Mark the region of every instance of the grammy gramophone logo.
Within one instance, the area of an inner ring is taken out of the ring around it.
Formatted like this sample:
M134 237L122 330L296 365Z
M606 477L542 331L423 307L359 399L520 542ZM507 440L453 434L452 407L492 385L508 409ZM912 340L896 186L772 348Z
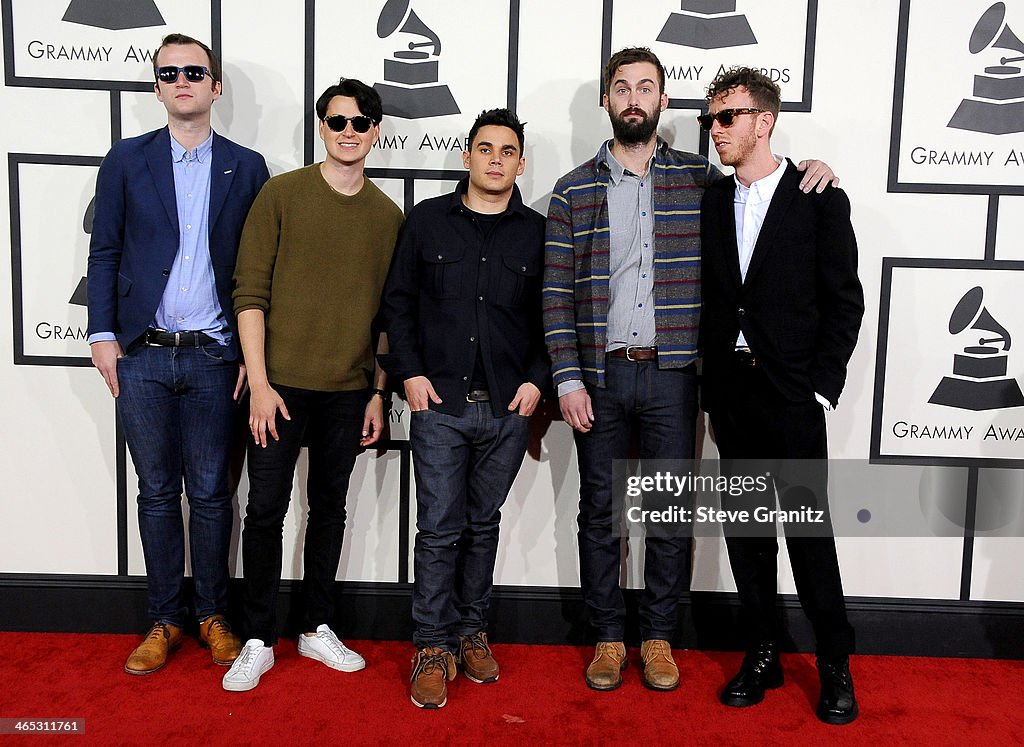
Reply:
M736 12L737 8L737 0L681 0L681 12L670 14L657 38L661 42L701 49L715 49L756 44L757 40L745 15Z
M87 279L84 275L80 280L72 294L68 302L70 305L88 306L87 285ZM91 236L93 225L95 206L95 195L88 204L84 217L82 226L84 233Z
M61 21L110 30L123 30L166 25L165 21L153 0L72 0Z
M378 38L385 39L396 33L407 34L423 41L409 41L407 47L393 52L393 59L384 59L384 83L375 83L374 87L381 96L384 113L406 119L414 119L459 114L460 110L448 86L439 82L439 60L441 49L441 41L437 34L423 22L411 8L409 0L388 0L380 13L376 30ZM430 53L420 48L430 48Z
M965 293L955 307L950 317L948 328L950 334L956 335L969 329L981 334L977 345L969 345L954 356L952 375L943 378L929 399L929 403L974 411L993 410L1024 406L1024 394L1015 378L1007 376L1011 336L1008 330L995 320L983 304L983 288L976 286Z
M984 66L983 74L974 76L973 96L963 99L947 125L952 128L997 135L1024 132L1024 71L1016 64L1024 60L1024 43L1011 30L1005 21L1006 9L1005 2L996 2L984 12L973 29L968 46L973 55L988 53L995 57L991 50L1008 50L1017 56L998 55L999 65Z

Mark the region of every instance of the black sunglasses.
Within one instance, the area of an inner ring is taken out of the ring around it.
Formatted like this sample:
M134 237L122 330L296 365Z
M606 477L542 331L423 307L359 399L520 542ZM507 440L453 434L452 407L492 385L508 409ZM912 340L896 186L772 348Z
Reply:
M371 118L364 115L358 115L353 117L349 117L339 114L335 114L325 117L324 121L331 130L335 132L343 132L350 121L354 131L358 133L366 133L373 126L377 123Z
M169 65L155 68L156 78L160 81L166 83L172 83L176 82L180 73L184 74L186 80L190 82L199 82L203 81L206 75L210 75L209 67L196 65L188 65L180 67Z
M717 121L725 128L731 127L734 123L736 115L763 113L765 110L754 108L731 108L724 109L714 114L705 114L697 116L697 120L702 129L710 131L714 122Z

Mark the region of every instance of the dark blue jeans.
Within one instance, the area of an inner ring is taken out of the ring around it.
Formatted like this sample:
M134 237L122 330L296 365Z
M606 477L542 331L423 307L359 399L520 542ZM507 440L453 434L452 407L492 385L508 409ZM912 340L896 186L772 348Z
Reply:
M322 392L272 384L285 403L291 419L275 418L279 441L269 437L265 449L249 440L247 453L249 488L242 542L247 637L261 639L269 647L277 642L276 600L282 572L282 531L290 500L296 462L302 446L309 446L309 471L307 481L308 514L303 547L303 631L310 632L332 620L335 582L341 554L346 518L346 501L350 476L361 447L359 443L369 390Z
M606 364L605 389L588 385L595 420L589 433L575 432L580 478L579 544L582 591L598 641L623 641L626 611L619 584L621 557L620 534L612 530L623 518L613 514L613 460L628 458L632 436L637 435L641 459L693 459L697 406L697 380L693 364L684 369L659 369L656 362L635 362L609 357ZM679 599L688 582L690 546L689 537L648 537L645 541L644 589L639 602L639 626L643 639L673 639L677 628Z
M412 612L415 625L414 640L417 647L431 646L457 652L458 637L486 629L499 534L500 510L522 464L529 438L529 418L516 414L494 417L490 403L471 403L460 417L429 410L412 413L410 435L417 491L417 530L414 553L414 584Z
M120 391L116 407L139 480L138 510L140 532L148 578L149 616L153 621L183 626L187 614L182 594L184 567L184 534L181 508L182 482L189 504L189 538L191 565L195 588L195 613L200 619L225 611L228 580L228 551L233 517L229 487L229 460L235 407L232 396L238 373L237 363L223 361L224 347L214 344L195 348L138 346L117 362Z

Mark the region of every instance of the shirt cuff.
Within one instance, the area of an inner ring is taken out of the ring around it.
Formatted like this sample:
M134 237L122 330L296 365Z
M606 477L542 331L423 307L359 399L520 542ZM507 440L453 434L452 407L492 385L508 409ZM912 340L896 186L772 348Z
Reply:
M559 383L557 387L557 393L559 397L565 396L565 395L585 388L583 381L579 379L573 379Z
M116 341L116 335L111 332L96 332L88 336L87 339L88 344L92 345L93 343L107 341Z
M831 410L835 409L835 406L819 393L815 392L815 399L827 410Z

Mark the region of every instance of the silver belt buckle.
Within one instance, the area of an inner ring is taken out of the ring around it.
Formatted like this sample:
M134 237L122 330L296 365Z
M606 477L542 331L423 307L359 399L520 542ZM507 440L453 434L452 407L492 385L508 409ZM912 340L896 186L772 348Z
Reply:
M157 333L166 332L166 330L155 328L148 328L145 334L144 339L144 345L151 347L159 347L159 344L150 340L150 333Z
M625 349L625 356L627 360L633 362L637 362L637 360L632 357L632 350L641 346L627 346Z

